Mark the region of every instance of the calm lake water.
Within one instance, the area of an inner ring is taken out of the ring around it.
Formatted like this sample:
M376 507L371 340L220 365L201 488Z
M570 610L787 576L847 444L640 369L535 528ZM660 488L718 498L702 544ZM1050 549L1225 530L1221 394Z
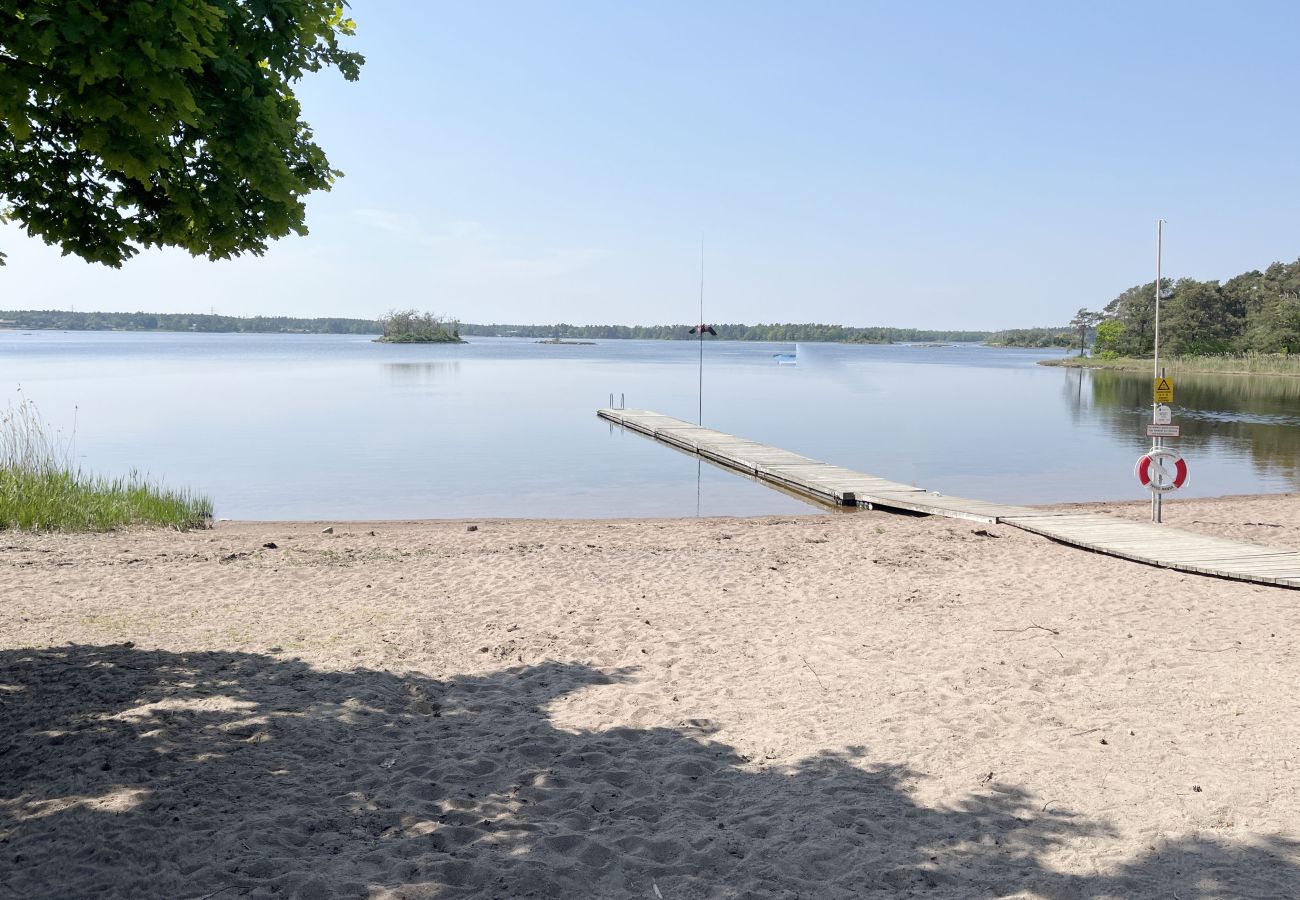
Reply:
M392 346L357 336L0 332L0 406L26 396L74 445L75 460L88 471L114 475L137 469L172 486L188 486L212 496L220 517L252 519L603 517L807 513L815 507L602 422L593 412L623 393L627 406L696 419L698 347L690 342L602 341L592 345L542 345L526 339L478 338L462 346ZM855 469L947 493L1019 504L1145 498L1131 471L1148 445L1150 377L1036 366L1055 351L986 348L717 342L705 344L704 424ZM1277 378L1185 376L1177 380L1175 415L1184 437L1170 442L1189 460L1190 480L1178 497L1300 490L1300 382Z

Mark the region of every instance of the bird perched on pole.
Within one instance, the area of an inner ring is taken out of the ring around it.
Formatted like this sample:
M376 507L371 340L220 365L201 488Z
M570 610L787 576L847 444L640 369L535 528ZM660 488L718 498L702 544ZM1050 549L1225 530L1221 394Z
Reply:
M712 326L704 324L700 324L693 327L688 333L693 335L698 334L702 337L704 333L707 333L717 337L717 332Z

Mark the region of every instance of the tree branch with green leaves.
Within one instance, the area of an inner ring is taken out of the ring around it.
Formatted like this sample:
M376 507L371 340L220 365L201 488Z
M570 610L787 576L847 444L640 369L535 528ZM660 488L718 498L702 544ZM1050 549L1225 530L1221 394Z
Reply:
M213 260L266 252L269 240L306 232L304 196L328 189L342 173L332 167L302 116L293 87L305 74L335 67L349 82L357 79L364 57L341 46L340 40L354 35L355 24L335 0L9 0L0 0L0 214L68 254L118 268L142 247L178 247Z

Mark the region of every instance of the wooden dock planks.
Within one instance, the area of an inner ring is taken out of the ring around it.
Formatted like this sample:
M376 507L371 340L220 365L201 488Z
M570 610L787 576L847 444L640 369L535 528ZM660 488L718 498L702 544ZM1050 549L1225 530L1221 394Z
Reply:
M1066 513L949 496L840 467L647 410L601 409L596 414L607 420L765 482L829 504L903 511L1012 526L1067 544L1147 564L1232 579L1300 588L1300 552L1195 534L1176 529L1091 513Z
M1030 518L1007 517L1004 523L1072 545L1157 566L1221 577L1300 588L1300 552L1190 533L1166 526L1124 520L1098 514L1060 514Z
M855 506L866 505L859 498L870 494L924 493L915 487L864 474L809 458L792 452L696 425L649 411L600 409L598 416L683 450L699 454L710 461L829 504Z

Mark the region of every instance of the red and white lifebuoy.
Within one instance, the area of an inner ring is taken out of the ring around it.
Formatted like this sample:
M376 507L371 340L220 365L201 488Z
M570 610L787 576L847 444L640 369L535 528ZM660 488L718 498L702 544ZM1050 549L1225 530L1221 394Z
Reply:
M1161 493L1175 490L1182 487L1186 483L1188 472L1187 462L1172 451L1160 449L1151 451L1139 458L1135 467L1135 475L1142 485L1153 491ZM1153 478L1152 467L1155 463L1156 477Z

